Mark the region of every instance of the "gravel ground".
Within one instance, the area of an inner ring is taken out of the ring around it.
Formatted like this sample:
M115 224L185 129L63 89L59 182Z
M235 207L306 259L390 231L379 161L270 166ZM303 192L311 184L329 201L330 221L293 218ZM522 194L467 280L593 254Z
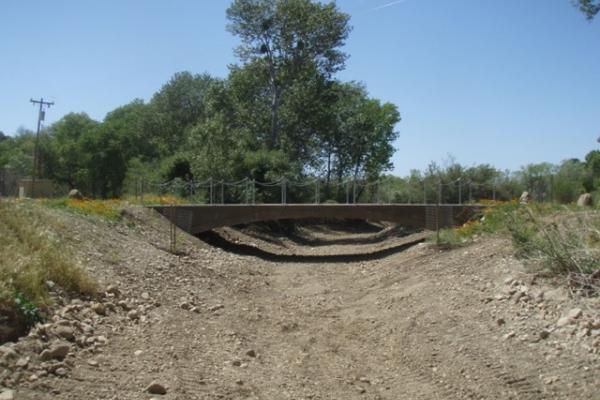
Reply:
M224 251L180 233L177 256L168 252L169 226L152 212L133 207L126 210L123 223L116 224L54 210L49 212L65 228L59 232L76 258L98 279L107 292L94 301L68 300L57 293L56 315L17 343L0 346L0 399L443 399L600 399L600 320L598 299L573 298L561 286L528 273L510 254L510 243L504 238L484 238L462 249L441 252L428 244L417 244L406 250L367 259L351 256L381 251L382 242L370 240L370 234L304 227L301 235L311 243L283 240L284 245L239 231L222 232L271 253L278 249L288 256L282 262ZM384 235L385 247L403 244L407 238ZM313 253L322 256L345 254L349 257L329 260L310 258Z

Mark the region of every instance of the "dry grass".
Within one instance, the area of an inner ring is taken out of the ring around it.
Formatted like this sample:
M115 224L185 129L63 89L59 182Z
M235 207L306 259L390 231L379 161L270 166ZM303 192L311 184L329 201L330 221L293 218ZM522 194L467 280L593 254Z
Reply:
M440 248L454 248L470 243L474 237L487 233L509 233L512 239L516 255L525 260L530 267L548 276L565 276L572 288L590 294L600 293L600 211L583 209L572 206L563 206L549 203L526 206L512 201L485 210L482 218L468 222L462 226L454 229L443 229L434 241Z
M546 216L536 208L524 207L511 214L507 226L512 236L517 253L532 266L549 275L558 275L567 277L571 286L577 290L582 290L587 294L600 293L600 212L576 210L566 208Z
M33 202L5 201L0 201L0 307L7 308L17 308L22 307L24 303L33 307L43 308L50 304L50 300L45 281L51 281L67 292L74 295L89 295L95 293L96 288L95 284L73 260L61 245L55 233L50 230L47 218Z

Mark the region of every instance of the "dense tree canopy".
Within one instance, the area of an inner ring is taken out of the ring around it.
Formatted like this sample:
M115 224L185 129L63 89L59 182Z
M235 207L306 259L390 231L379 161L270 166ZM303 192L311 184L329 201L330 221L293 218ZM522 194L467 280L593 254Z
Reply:
M388 183L387 199L401 201L433 201L437 199L439 186L443 187L443 202L493 197L508 199L527 189L537 197L571 201L581 192L597 190L600 185L600 151L591 151L584 161L568 160L559 165L543 164L529 165L512 174L486 165L465 167L450 159L443 167L433 163L424 171L412 171L406 179L384 176L391 168L400 113L394 104L370 97L364 83L339 81L335 74L344 67L347 56L342 48L351 30L348 15L339 10L335 3L312 0L233 0L227 11L228 29L239 38L240 44L235 50L241 62L230 66L228 77L221 78L184 71L176 73L146 102L136 99L109 112L102 121L95 121L84 113L70 113L41 132L39 151L41 168L37 176L51 179L67 188L77 187L87 196L110 197L133 193L140 188L140 181L196 180L233 181L247 179L261 181L322 179L326 198L341 201L347 197L348 181L359 181L372 189L358 192L357 196L380 196L374 189L382 179ZM0 132L0 176L27 177L32 174L32 159L35 135L31 131L21 130L11 137ZM596 2L579 0L580 8L592 17L599 9ZM274 194L259 191L256 198L268 201Z
M350 30L348 23L349 16L339 11L334 2L324 4L309 0L234 0L226 12L230 22L228 29L234 34L240 37L242 44L236 49L236 53L245 65L249 65L258 72L257 77L262 77L270 112L270 139L268 144L271 149L282 147L280 135L280 107L297 92L292 89L299 82L312 80L317 76L328 78L334 73L343 68L346 55L340 50Z
M347 56L342 49L351 29L348 15L340 11L334 2L327 3L311 0L234 0L227 11L228 29L241 40L235 51L241 63L230 66L229 76L224 79L185 71L177 73L154 94L148 103L137 99L108 113L102 121L94 121L84 113L70 113L44 131L40 153L43 167L42 175L68 187L77 187L87 195L105 197L121 195L136 188L140 178L157 181L176 179L191 180L219 179L236 180L246 178L260 181L321 177L338 182L349 178L374 180L390 168L400 115L395 105L369 97L366 88L360 84L339 82L334 75L344 67ZM22 176L30 175L31 133L24 133L14 138L0 141L0 168Z

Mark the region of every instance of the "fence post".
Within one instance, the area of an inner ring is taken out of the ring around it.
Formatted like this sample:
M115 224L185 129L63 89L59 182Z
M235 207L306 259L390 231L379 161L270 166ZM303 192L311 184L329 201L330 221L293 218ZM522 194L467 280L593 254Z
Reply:
M255 204L255 193L256 189L255 185L255 181L256 180L252 179L252 185L251 196L252 204Z
M496 201L496 188L495 184L496 183L492 184L493 196L493 201Z
M177 225L176 227L177 211L177 207L175 207L172 203L170 206L170 218L171 222L170 227L170 247L171 253L175 254L176 252L176 233Z
M286 178L284 177L281 182L281 204L286 204Z
M220 181L221 187L221 204L225 204L224 199L224 180L222 180Z
M378 179L376 182L376 200L377 204L379 204L381 203L380 192L380 182Z
M354 179L353 182L353 204L356 204L356 179Z
M458 186L459 184L459 204L462 204L462 183L459 179Z
M251 197L250 188L250 180L247 180L246 183L245 192L244 190L245 198L245 204L249 204L250 202L250 195Z
M140 201L143 206L144 202L144 179L142 176L140 184L141 185L140 192Z
M349 184L347 180L346 183L346 204L349 204Z
M472 184L470 181L469 186L469 203L472 203Z
M213 180L212 176L209 180L209 204L213 205L213 197L214 199L213 192Z
M319 204L319 197L320 199L319 192L319 179L317 178L315 182L315 204Z
M436 210L436 234L437 242L439 245L440 239L440 216L441 218L440 210L440 206L442 194L442 185L441 180L438 184L438 194Z
M423 182L423 204L427 204L426 186L426 184L425 179Z

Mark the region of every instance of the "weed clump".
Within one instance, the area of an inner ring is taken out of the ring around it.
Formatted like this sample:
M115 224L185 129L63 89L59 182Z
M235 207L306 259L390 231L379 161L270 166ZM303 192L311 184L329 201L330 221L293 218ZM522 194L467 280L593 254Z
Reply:
M93 295L96 290L96 285L75 263L58 241L48 229L41 212L31 204L12 201L0 201L0 311L9 321L17 319L19 323L30 326L39 321L43 312L51 303L46 282L51 281L67 293L73 295Z
M526 261L530 267L547 276L562 276L567 278L571 287L588 295L600 293L600 211L550 204L521 205L515 202L508 202L486 209L481 218L469 222L458 228L441 230L433 243L442 248L453 248L462 246L471 242L477 237L486 233L498 233L510 235L515 251L516 256Z
M547 215L535 208L525 207L507 216L507 228L511 235L517 256L527 260L533 266L550 276L566 276L571 286L588 294L600 292L600 213L596 211L590 211L572 210L565 208L561 211Z

